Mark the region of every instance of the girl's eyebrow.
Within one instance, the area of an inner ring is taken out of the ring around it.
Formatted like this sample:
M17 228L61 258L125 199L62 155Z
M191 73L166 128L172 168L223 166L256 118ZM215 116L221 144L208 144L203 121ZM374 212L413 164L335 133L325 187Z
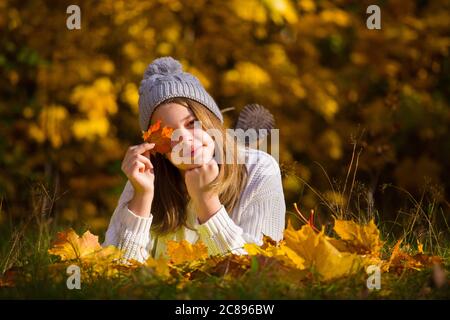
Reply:
M181 119L179 121L180 124L183 123L191 118L196 119L195 115L193 114L188 114L188 115Z

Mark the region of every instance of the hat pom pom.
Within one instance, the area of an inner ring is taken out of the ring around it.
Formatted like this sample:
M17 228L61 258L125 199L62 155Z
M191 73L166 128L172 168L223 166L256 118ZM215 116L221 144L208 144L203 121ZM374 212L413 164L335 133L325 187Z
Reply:
M156 74L163 75L168 75L180 73L182 72L182 66L179 61L176 60L171 57L163 57L155 60L148 66L144 74L144 80Z
M275 121L272 113L265 108L261 105L257 104L247 104L240 113L239 117L235 126L235 129L242 129L244 130L255 129L259 140L268 135L268 131L269 131L275 127Z

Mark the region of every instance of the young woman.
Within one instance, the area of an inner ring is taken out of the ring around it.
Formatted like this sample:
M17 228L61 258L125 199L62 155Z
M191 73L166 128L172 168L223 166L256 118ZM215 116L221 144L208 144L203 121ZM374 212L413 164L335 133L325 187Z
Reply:
M188 152L187 158L195 161L180 161L174 152L163 154L150 152L156 145L148 143L132 146L128 149L122 163L122 170L128 179L111 219L103 245L114 245L123 250L126 258L144 261L150 256L157 257L166 254L166 244L168 240L180 241L184 239L192 243L201 240L206 244L210 255L228 253L245 254L244 243L262 244L263 234L277 241L282 239L285 222L285 205L279 166L273 157L262 151L235 145L234 139L230 139L223 125L223 119L219 108L195 76L183 71L180 63L169 56L154 60L148 67L139 89L139 120L141 129L146 130L157 121L161 121L161 125L173 128L180 138L172 139L173 151L181 143ZM238 160L238 151L244 154L245 164ZM212 130L221 134L213 136L208 133Z

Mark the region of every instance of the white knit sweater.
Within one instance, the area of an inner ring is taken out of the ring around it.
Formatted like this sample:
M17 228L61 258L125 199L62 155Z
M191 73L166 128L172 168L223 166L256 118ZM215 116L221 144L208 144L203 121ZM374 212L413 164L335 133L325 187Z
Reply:
M280 171L278 164L272 156L262 151L251 149L245 150L248 180L245 188L240 197L239 203L229 215L224 206L208 220L203 224L199 224L195 213L190 203L188 207L188 225L197 230L194 231L182 226L177 232L162 236L150 231L153 217L151 213L148 218L140 217L128 209L128 202L132 199L134 190L130 181L127 182L110 221L103 246L113 245L123 250L127 259L133 259L143 262L150 256L156 257L166 256L166 241L171 240L180 241L184 239L194 244L200 238L208 248L208 254L213 255L231 252L238 254L246 254L242 246L246 243L255 243L261 246L263 235L267 235L276 241L282 240L285 223L285 215L286 207L283 192Z

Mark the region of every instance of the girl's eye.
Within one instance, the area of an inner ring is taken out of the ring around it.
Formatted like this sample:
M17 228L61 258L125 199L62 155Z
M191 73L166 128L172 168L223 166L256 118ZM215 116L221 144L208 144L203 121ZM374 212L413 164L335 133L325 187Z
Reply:
M192 127L194 125L195 121L195 119L191 120L190 120L187 125L189 126L187 127Z

